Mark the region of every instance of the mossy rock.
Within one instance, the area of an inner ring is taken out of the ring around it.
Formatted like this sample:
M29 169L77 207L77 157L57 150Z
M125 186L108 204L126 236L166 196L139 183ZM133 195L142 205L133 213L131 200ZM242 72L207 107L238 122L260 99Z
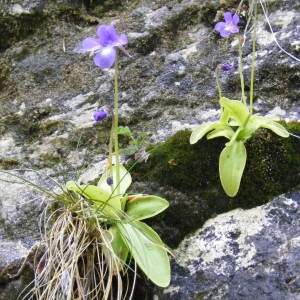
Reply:
M164 143L150 149L151 155L146 164L138 164L132 172L136 180L144 182L157 182L163 189L157 189L159 193L170 201L170 207L163 218L154 220L157 229L171 246L175 246L188 233L198 228L213 215L221 213L240 207L245 209L261 205L267 202L275 196L293 189L300 181L300 140L294 137L286 138L281 138L266 130L259 130L246 145L248 157L239 192L236 197L231 198L226 195L221 186L218 171L218 165L219 155L223 148L226 140L221 138L212 140L201 139L196 145L189 145L190 130L185 130L177 133ZM300 123L292 123L287 125L288 129L295 133L300 133Z
M42 24L44 20L40 13L36 13L34 14L23 14L19 17L11 16L4 16L0 15L0 51L2 51L9 47L14 43L29 35L34 33L37 28L37 24Z

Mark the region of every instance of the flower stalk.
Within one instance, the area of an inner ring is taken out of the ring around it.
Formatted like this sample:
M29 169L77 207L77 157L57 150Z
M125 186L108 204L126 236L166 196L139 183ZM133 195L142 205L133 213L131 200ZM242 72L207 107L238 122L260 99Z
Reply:
M118 80L118 72L119 74L118 67L118 58L116 54L115 66L114 81L114 106L113 129L113 133L112 133L114 141L114 150L115 156L116 162L115 160L116 166L116 182L117 186L116 187L118 196L120 193L120 164L119 149L118 134L118 130L119 110L119 101Z
M243 68L242 57L243 51L242 49L244 41L243 42L242 38L239 38L239 51L238 64L240 80L241 90L241 102L246 105L246 101L245 90L244 83Z
M254 87L255 67L256 46L256 39L257 19L257 1L254 1L254 7L253 26L252 43L252 47L251 66L250 88L249 103L249 107L250 113L252 116L253 110L253 105Z

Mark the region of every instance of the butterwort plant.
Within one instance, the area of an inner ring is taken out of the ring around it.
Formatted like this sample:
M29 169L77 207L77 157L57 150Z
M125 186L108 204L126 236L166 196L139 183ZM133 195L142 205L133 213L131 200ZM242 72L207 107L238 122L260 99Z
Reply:
M111 237L111 254L119 258L119 263L123 267L129 257L133 257L135 261L144 272L149 279L159 286L166 287L170 281L170 266L166 247L161 240L156 232L143 222L141 220L157 215L168 207L168 202L160 197L148 195L128 195L127 190L131 183L131 175L120 162L119 155L118 135L121 131L118 122L118 69L117 60L118 50L122 50L125 54L130 56L124 47L128 42L127 37L123 34L118 34L113 25L100 25L97 29L96 33L97 37L89 37L83 40L82 45L83 50L95 54L94 59L94 64L101 69L106 69L115 65L114 104L113 123L111 135L113 142L109 155L107 169L100 179L97 186L89 185L80 185L75 182L67 182L67 189L89 200L99 204L97 210L100 206L99 214L102 218L102 222L109 224L108 231ZM94 119L101 120L105 115L104 111L99 110L94 113ZM115 163L112 162L115 157Z
M22 294L23 299L55 300L59 299L70 300L76 299L103 300L110 300L133 299L137 265L153 283L161 287L167 287L170 282L170 263L168 255L169 250L155 231L142 221L157 215L165 210L169 205L168 201L160 197L146 194L131 194L128 190L132 182L131 174L120 161L118 135L124 133L124 129L118 125L118 50L123 51L126 55L130 56L124 47L128 42L126 35L118 33L113 25L101 25L97 28L96 37L89 37L83 40L82 45L83 51L94 55L94 63L99 69L104 70L114 66L114 105L113 113L100 109L96 110L92 117L96 122L100 122L109 116L113 117L108 156L105 170L96 184L85 184L75 181L68 181L63 186L59 185L61 194L38 186L22 177L0 170L0 173L11 175L52 198L47 207L42 221L44 236L36 256L35 277L29 291L25 290ZM133 276L128 276L128 271L133 271Z
M289 132L279 123L265 117L253 115L254 74L255 66L255 47L256 37L255 33L256 27L256 3L255 1L254 16L254 31L252 39L252 57L250 87L249 102L247 102L244 93L244 80L242 74L242 67L240 64L241 91L241 100L233 100L222 96L221 89L217 78L217 84L219 92L219 101L221 109L220 119L215 122L206 122L197 126L193 131L190 137L190 143L195 144L205 136L209 139L220 137L224 137L229 140L222 151L219 158L219 174L221 183L224 190L228 196L233 197L238 193L247 158L247 153L245 144L259 128L266 128L278 135L285 138L289 136ZM240 19L236 13L226 12L224 15L224 21L217 23L214 28L223 38L229 38L230 36L239 32L238 24ZM227 64L223 64L217 68L223 71L230 71L234 70L234 66ZM239 61L241 65L241 56Z
M99 69L103 70L114 67L114 105L111 135L109 145L109 152L105 169L97 184L82 184L76 181L68 181L63 188L63 193L58 195L49 192L53 197L58 207L47 219L46 231L44 241L45 251L38 263L34 286L32 290L32 298L50 300L64 299L68 300L77 299L131 299L133 294L137 265L153 283L161 287L167 287L170 282L170 264L167 247L156 232L142 220L150 218L164 211L169 205L168 201L160 197L146 194L132 194L128 192L132 179L130 173L120 161L118 135L121 131L118 122L118 108L119 104L118 89L118 54L119 50L129 55L124 47L128 42L126 35L118 33L113 25L101 25L97 28L95 37L88 37L82 41L82 50L92 54L94 63ZM102 122L110 113L99 108L92 116L96 122ZM133 280L129 281L127 272L133 270Z

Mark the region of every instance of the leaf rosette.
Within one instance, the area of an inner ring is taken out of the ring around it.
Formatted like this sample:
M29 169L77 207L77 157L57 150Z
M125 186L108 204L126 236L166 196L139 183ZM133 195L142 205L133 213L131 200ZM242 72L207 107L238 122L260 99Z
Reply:
M245 143L259 128L265 128L270 130L281 137L289 137L289 133L281 124L265 117L252 115L249 111L247 105L238 100L232 100L221 96L220 102L221 110L221 115L219 120L215 122L207 122L197 126L192 132L190 139L191 145L196 143L205 136L209 139L220 137L224 137L229 140L222 151L219 158L219 174L221 183L224 190L228 196L233 197L238 193L239 187L246 163L247 155Z
M103 174L100 179L97 185L81 185L73 181L67 182L66 186L67 190L78 194L87 200L100 221L108 224L108 233L110 236L110 248L115 256L119 258L120 266L123 267L130 255L132 256L140 268L152 282L161 287L165 287L169 285L170 281L170 265L167 248L158 235L153 229L141 221L145 219L150 218L164 211L169 205L168 201L157 196L140 194L134 195L127 195L127 190L131 184L132 180L130 174L123 165L119 165L118 171L116 166L112 166L110 171ZM112 184L108 184L108 178L112 178ZM119 172L120 180L117 182L117 172ZM108 256L110 251L106 251Z

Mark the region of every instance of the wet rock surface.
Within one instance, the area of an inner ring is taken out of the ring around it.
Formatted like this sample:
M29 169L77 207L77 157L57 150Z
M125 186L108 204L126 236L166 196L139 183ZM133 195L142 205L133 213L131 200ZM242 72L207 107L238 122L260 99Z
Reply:
M32 180L53 188L46 178L50 175L55 178L62 176L66 179L78 178L85 169L97 169L88 178L95 180L99 173L98 165L102 165L107 148L111 118L96 125L91 116L96 108L111 109L113 98L113 70L102 71L94 66L91 57L80 52L80 43L86 36L95 36L96 25L114 23L119 31L128 34L130 58L120 55L120 124L129 126L134 131L152 131L151 143L163 142L179 130L192 127L201 122L216 119L220 113L214 73L219 64L230 63L236 67L232 72L221 72L220 81L225 96L234 99L240 99L240 86L237 65L238 48L235 39L221 39L213 30L214 24L221 19L223 11L235 9L240 1L187 0L127 1L112 0L90 1L80 0L64 1L36 0L1 1L0 10L0 169L33 168L45 174L41 177L28 172L20 172ZM213 215L238 207L240 202L227 199L224 204L216 170L217 144L212 144L212 148L202 160L204 170L210 175L200 179L201 183L185 189L185 182L172 182L170 174L181 165L180 157L153 155L152 165L156 159L161 159L152 169L146 181L136 171L136 180L143 181L132 187L137 191L152 193L156 192L171 201L170 212L153 221L154 227L168 238L174 247L188 233L195 229ZM261 10L258 20L257 64L255 86L255 112L291 122L299 122L299 63L278 48ZM45 199L24 187L0 181L0 237L1 243L0 260L3 271L7 268L18 269L22 259L39 237L38 223ZM262 180L266 181L262 193L268 196L260 202L247 203L243 207L252 207L265 202L294 186L299 178L299 160L295 153L296 142L285 152L278 151L272 161L271 146L274 140L267 134L260 136L259 142L266 146L253 154L253 160L259 161L260 172L254 165L248 179L257 172L259 180L253 185L253 180L247 181L247 186L255 193ZM299 56L299 45L297 32L299 3L290 1L271 1L268 5L270 21L279 44L292 55ZM27 276L11 282L4 274L0 283L0 299L15 299L15 292L28 281ZM285 179L287 183L283 189L278 184L279 173L287 171L284 167L274 172L278 157L283 167L285 161L294 162L293 177L291 171ZM251 49L249 39L243 55L246 93L249 89ZM241 28L245 27L247 4L241 10ZM213 187L209 191L209 196L218 195L207 200L203 190L208 186ZM150 297L151 291L141 288L142 297ZM185 222L178 218L178 210L184 214ZM209 207L208 214L200 213ZM250 150L257 149L254 142ZM124 140L122 146L129 142Z
M238 209L218 216L207 221L202 228L183 240L179 247L175 251L175 259L172 268L173 272L172 283L168 288L156 295L157 299L165 300L170 299L174 300L185 299L189 300L200 299L286 299L290 300L299 299L300 288L299 284L300 274L299 240L300 232L299 214L300 210L300 192L296 191L278 197L269 203L249 210Z

